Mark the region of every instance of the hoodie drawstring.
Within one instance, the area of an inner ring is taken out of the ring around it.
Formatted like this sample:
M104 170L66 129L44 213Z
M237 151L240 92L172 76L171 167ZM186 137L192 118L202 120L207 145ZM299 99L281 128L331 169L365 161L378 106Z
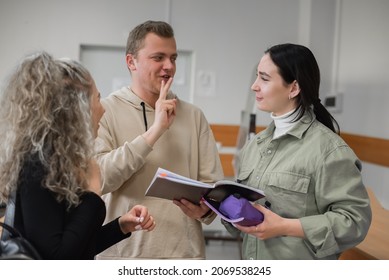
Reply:
M140 103L143 109L143 115L145 127L145 131L149 130L148 129L146 114L145 102L141 101L143 102Z

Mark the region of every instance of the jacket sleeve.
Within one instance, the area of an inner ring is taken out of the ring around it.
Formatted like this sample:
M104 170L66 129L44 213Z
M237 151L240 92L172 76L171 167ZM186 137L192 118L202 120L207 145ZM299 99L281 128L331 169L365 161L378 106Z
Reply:
M322 164L317 173L315 195L318 211L323 214L304 217L300 219L306 238L305 242L315 256L319 258L334 254L338 254L347 249L355 246L364 240L370 226L372 216L368 194L362 181L360 170L362 165L348 146L343 146L338 148L322 159Z
M97 245L95 237L96 233L100 229L105 217L105 207L104 203L100 197L93 193L85 193L82 197L82 202L78 206L74 208L65 216L66 210L62 204L58 203L53 195L48 189L41 187L39 181L30 180L27 186L22 186L20 192L20 207L22 211L23 222L25 237L28 238L40 253L43 259L79 259L85 257L86 252L90 251L93 255L94 246Z
M100 253L111 246L121 241L126 238L130 237L132 233L130 232L126 234L123 234L120 228L119 221L119 217L101 227L101 229L98 234L98 240L96 248L96 254Z
M99 134L95 144L97 155L97 160L101 168L103 182L102 187L102 194L110 193L116 190L145 164L147 155L153 150L146 142L142 136L139 136L130 142L126 142L122 145L116 148L113 138L109 129L110 126L107 119L104 115L100 123Z

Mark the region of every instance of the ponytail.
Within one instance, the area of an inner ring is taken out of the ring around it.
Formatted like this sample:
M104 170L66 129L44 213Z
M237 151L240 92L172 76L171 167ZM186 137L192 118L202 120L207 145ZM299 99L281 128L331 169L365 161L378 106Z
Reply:
M335 133L340 134L340 130L339 125L335 119L328 111L320 101L319 97L318 99L317 98L313 103L313 110L316 116L316 119L330 129Z

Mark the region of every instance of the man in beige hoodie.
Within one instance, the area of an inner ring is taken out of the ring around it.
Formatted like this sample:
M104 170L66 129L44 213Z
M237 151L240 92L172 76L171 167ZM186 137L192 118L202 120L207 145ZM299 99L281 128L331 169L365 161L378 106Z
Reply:
M158 168L161 167L184 176L211 184L223 178L223 174L214 137L207 121L202 111L193 105L181 100L169 90L176 70L177 49L173 30L170 25L164 22L147 21L134 28L129 35L126 52L126 62L132 78L131 86L121 88L102 101L106 112L100 123L99 136L97 140L98 160L104 180L102 190L107 207L107 221L137 204L145 205L157 223L154 231L150 232L139 231L134 233L131 239L125 240L113 246L96 257L100 259L154 259L158 258L191 259L205 259L205 246L201 222L210 223L216 217L205 204L196 205L184 200L172 201L145 196L145 192Z

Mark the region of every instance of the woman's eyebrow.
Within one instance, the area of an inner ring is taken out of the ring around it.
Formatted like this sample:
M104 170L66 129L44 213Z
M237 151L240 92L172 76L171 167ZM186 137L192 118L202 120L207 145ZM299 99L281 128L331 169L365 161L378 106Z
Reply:
M262 76L264 76L270 78L271 76L265 72L258 71L258 73Z

